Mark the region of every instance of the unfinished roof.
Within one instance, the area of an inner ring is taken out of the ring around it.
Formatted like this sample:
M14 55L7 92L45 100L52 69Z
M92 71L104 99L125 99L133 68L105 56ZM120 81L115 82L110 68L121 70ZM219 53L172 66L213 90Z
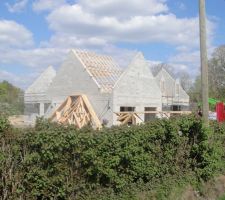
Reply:
M52 66L50 66L39 76L25 92L25 93L34 94L42 94L46 92L49 86L52 82L52 81L56 74L56 72Z
M118 79L121 75L123 71L110 56L100 55L97 54L93 52L90 52L78 50L73 50L74 53L95 81L97 84L102 90L102 92L107 92L105 93L111 92L113 87Z

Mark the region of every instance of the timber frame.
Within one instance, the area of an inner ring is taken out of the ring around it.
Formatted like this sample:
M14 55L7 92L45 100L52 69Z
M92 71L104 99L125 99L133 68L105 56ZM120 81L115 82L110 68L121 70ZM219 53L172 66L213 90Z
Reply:
M144 112L115 112L113 113L117 115L117 121L121 122L120 123L120 125L124 125L131 124L136 125L137 123L136 124L137 119L142 122L144 123L143 119L139 116L145 114L156 114L160 116L162 118L168 118L172 115L174 114L174 115L191 114L191 111L146 111Z
M94 128L99 129L102 127L101 123L96 114L88 99L86 95L82 94L81 95L77 95L69 96L67 98L56 110L49 119L50 121L55 122L66 125L68 124L70 125L74 125L78 128L82 128L86 125L90 125Z

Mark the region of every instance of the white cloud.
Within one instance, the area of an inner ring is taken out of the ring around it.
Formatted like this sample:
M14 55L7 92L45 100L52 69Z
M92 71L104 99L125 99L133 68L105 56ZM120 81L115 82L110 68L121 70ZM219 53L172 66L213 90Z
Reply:
M5 4L9 12L14 13L21 12L26 6L28 2L28 0L16 0L16 2L12 5L11 5L8 3Z
M123 64L126 63L133 51L119 49L113 45L107 44L105 40L102 40L98 38L88 38L87 40L83 38L74 37L70 35L69 36L61 34L62 35L55 35L48 41L44 43L44 42L38 47L32 46L33 42L32 33L23 26L13 21L4 20L0 20L0 65L7 69L7 66L11 66L13 65L16 67L22 66L28 69L24 74L25 78L18 75L7 72L7 70L0 72L1 79L7 80L13 83L15 83L22 88L26 88L34 79L38 74L44 70L47 66L52 65L56 68L60 66L63 61L71 48L84 48L95 51L99 53L103 53L111 55L117 59ZM32 73L28 72L32 70Z
M12 73L5 70L0 70L0 81L4 81L4 80L9 82L24 89L25 88L27 87L27 82L32 82L33 78L33 75L28 76L27 75L25 80L21 75L17 75Z
M179 2L178 5L179 9L182 10L186 10L187 9L186 5L182 2Z
M34 48L32 49L11 49L7 51L4 51L0 49L0 64L2 67L3 65L5 70L0 71L0 81L2 80L6 80L24 89L28 87L37 77L43 70L47 68L47 66L51 65L57 68L62 62L65 58L65 57L68 52L69 51L64 49L44 48ZM24 70L23 68L24 74L22 75L18 74L14 74L7 71L7 66L15 66L13 67L18 68L23 65Z
M168 63L173 66L174 66L175 71L179 74L180 71L186 71L191 75L193 79L199 74L200 66L200 52L198 48L194 49L182 49L176 52L176 54L172 56L168 59Z
M79 37L75 36L77 35L71 35L59 33L52 36L49 41L42 42L41 45L41 46L45 47L49 47L68 48L88 48L93 47L98 48L103 46L107 44L107 43L104 39L92 37L87 38Z
M7 80L12 80L16 78L16 76L14 74L10 73L9 72L4 70L0 70L0 81Z
M120 67L124 68L128 67L127 66L130 62L137 52L137 50L130 50L123 48L115 47L117 46L113 45L108 44L101 48L95 51L101 54L105 54L113 57L117 63L118 63Z
M22 48L31 46L33 43L32 33L28 30L22 25L15 22L16 21L4 20L0 20L0 49L2 49L14 47L18 47Z
M60 66L63 61L66 57L71 48L53 47L39 47L41 48L25 49L12 49L8 51L4 51L0 50L0 64L3 65L11 65L16 63L16 64L20 65L25 66L28 68L32 68L33 71L39 72L46 68L47 66L52 65L56 68ZM135 55L136 51L119 48L113 45L108 44L108 45L97 47L88 46L87 48L81 48L84 49L91 50L96 52L97 53L103 54L110 55L116 59L119 64L123 67L127 66L131 58ZM80 48L76 46L75 46L72 48Z
M68 53L68 50L63 49L49 48L35 48L31 49L12 49L9 51L0 51L0 64L4 65L7 64L13 64L17 63L18 65L22 65L27 67L29 68L33 68L34 71L39 71L45 68L49 65L57 66L62 62L65 57L66 53Z
M152 67L156 65L162 64L162 61L150 60L147 61L150 67Z
M32 73L26 74L25 78L24 75L13 74L13 73L3 70L0 70L0 82L3 81L7 81L12 84L24 90L36 79L34 78L38 78L37 73L35 77Z
M78 5L80 5L87 12L95 14L102 16L109 16L113 17L115 16L118 18L129 18L134 16L138 16L143 15L141 16L153 15L164 12L166 12L169 10L166 4L165 5L165 0L114 0L82 0L78 1Z
M171 56L168 60L168 63L174 66L176 70L177 71L181 70L185 70L189 72L192 76L194 78L199 74L200 70L200 52L199 48L194 49L182 48L183 47L179 48L175 55ZM208 55L208 59L210 59L212 54L213 53L215 48L214 46L210 46L208 45L207 53Z
M124 19L120 19L116 12L112 15L105 13L105 15L101 15L97 12L92 12L87 6L85 2L89 2L89 0L85 0L73 5L66 4L52 11L47 18L49 23L49 27L59 35L62 34L72 35L78 37L82 37L86 39L90 37L99 38L111 43L120 42L142 43L151 42L162 42L177 45L185 45L193 47L198 45L198 17L190 18L177 18L173 13L158 13L157 15L149 14L143 16L141 12L133 16L132 12L130 13L130 17ZM105 5L107 8L108 4L99 3L101 8ZM104 2L110 2L111 6L114 1L109 0ZM128 0L122 0L119 2L125 2ZM94 11L98 8L94 9Z
M38 11L45 11L52 10L64 4L65 4L66 1L64 0L35 0L33 3L32 8L33 6L33 10Z
M33 5L33 10L38 11L48 11L47 21L51 30L53 30L53 34L48 41L42 41L39 46L28 48L33 44L32 33L23 26L13 21L0 20L0 41L2 48L0 46L0 64L13 64L17 63L26 67L31 68L36 75L49 65L59 66L62 62L70 48L77 48L86 49L113 56L121 66L126 66L137 51L116 47L119 42L138 43L149 43L149 46L153 42L172 44L176 49L175 55L163 61L173 65L178 70L188 70L194 75L199 66L199 54L198 50L199 44L198 17L184 18L179 18L169 10L165 0L77 0L76 3L70 4L65 0L34 0ZM208 36L210 40L209 46L211 47L215 25L213 20L208 21ZM29 84L32 79L30 77L25 84ZM4 50L9 48L9 52Z
M117 49L115 44L122 42L135 43L150 43L154 42L172 44L176 49L176 53L167 60L163 60L174 66L177 71L188 70L194 75L199 69L199 21L198 17L180 18L170 12L165 0L142 0L138 1L132 0L98 0L98 3L92 0L80 0L72 5L66 4L53 10L47 17L49 23L49 27L56 33L46 45L59 48L73 47L86 48L90 49L94 48L104 53L110 52L123 65L128 64L128 61L135 51L122 49L123 52L120 57ZM208 46L211 47L213 39L215 26L215 20L207 20ZM184 9L185 4L178 4L180 9Z
M182 63L186 63L190 64L192 63L196 63L198 64L200 60L200 53L198 50L196 51L181 52L177 54L169 59L170 62Z
M57 70L59 66L60 66L70 50L69 48L54 47L54 48L47 47L43 48L23 49L12 49L9 51L0 51L0 63L2 66L13 65L16 67L20 65L31 69L26 71L23 76L18 75L10 73L7 73L7 71L0 71L0 80L7 80L13 83L22 88L27 88L37 77L40 73L50 65L54 66ZM136 51L129 50L118 48L113 45L109 45L100 48L96 48L92 49L89 46L88 50L92 50L97 53L109 55L113 57L120 65L122 67L126 67L129 63L132 57L135 55ZM27 71L33 71L31 73Z

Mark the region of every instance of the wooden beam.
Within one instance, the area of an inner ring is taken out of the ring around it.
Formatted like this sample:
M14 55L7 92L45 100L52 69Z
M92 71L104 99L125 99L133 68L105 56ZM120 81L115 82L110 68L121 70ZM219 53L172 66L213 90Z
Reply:
M122 121L129 116L129 113L126 113L119 115L118 119L116 120L121 121Z
M62 124L73 124L79 128L81 128L86 125L90 123L91 124L96 128L102 128L101 123L93 109L88 99L85 95L76 95L74 96L69 96L56 110L49 119L52 121L55 121Z
M87 95L81 95L81 97L82 97L89 112L93 121L96 126L96 128L102 128L102 127L101 123L93 109L93 108L90 103L87 97L85 96Z
M142 121L143 123L143 119L138 115L142 114L140 115L147 114L160 114L162 118L166 116L168 118L169 118L171 114L189 114L192 112L190 111L146 111L142 112L113 112L118 116L116 120L121 122L121 125L127 124L129 121L130 119L132 122L132 124L136 124L136 120L138 119Z
M124 125L128 123L130 119L131 121L132 119L132 115L129 115L124 119L125 120L120 123L123 125Z
M142 112L113 112L117 115L130 113L141 114L157 114L164 113L179 114L190 114L193 112L189 111L144 111Z

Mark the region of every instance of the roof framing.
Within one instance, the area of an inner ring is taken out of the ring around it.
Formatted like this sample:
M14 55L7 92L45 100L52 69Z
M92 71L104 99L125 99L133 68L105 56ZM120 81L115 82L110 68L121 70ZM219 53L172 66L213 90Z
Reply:
M123 71L113 59L112 57L104 55L99 55L93 52L84 51L78 50L73 50L73 52L82 64L99 88L101 88L102 92L106 93L110 93L112 90L114 85L121 75Z

